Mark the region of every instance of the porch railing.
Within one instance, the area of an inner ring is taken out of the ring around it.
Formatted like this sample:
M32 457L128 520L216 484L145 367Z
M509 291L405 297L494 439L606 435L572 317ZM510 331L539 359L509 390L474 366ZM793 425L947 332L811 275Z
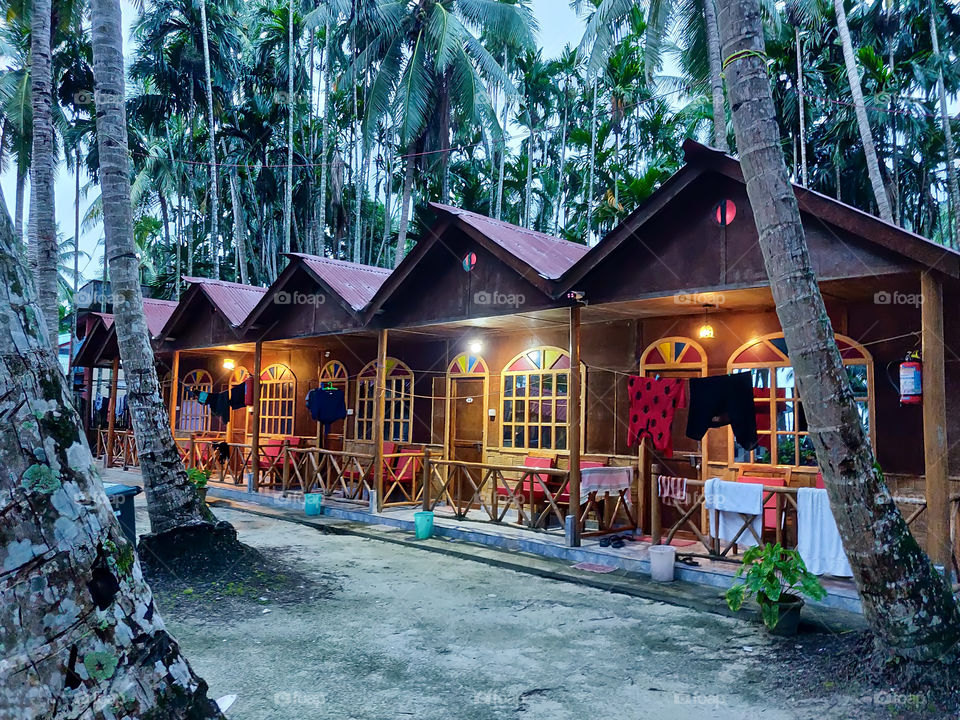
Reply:
M115 467L119 466L125 468L139 466L139 461L134 433L130 430L115 430L111 456L109 464ZM109 430L100 427L97 431L95 455L98 459L105 459L109 451Z
M282 490L285 495L296 483L304 493L319 492L345 501L366 502L373 490L374 456L366 454L344 451L336 451L313 447L303 448L284 445L281 453L279 470Z

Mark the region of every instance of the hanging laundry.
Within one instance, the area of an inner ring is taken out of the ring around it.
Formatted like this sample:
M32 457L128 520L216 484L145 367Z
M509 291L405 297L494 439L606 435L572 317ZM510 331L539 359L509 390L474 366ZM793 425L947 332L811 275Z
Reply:
M244 387L244 398L245 406L253 406L253 377L249 375L243 383Z
M225 424L229 422L230 409L229 392L214 393L200 392L198 396L198 403L211 407L211 412L222 419Z
M228 462L230 455L230 445L224 441L216 444L217 460L222 464Z
M332 423L343 419L347 416L344 392L340 387L314 389L309 392L306 399L306 406L314 420L324 424L324 432L329 432Z
M686 433L687 437L694 440L701 440L708 429L731 425L737 443L746 450L753 450L758 444L755 408L751 374L746 372L734 374L690 379L690 403Z
M852 573L830 505L826 489L799 488L797 495L797 549L808 570L817 575L827 574L839 577L851 577Z
M739 546L752 547L758 544L758 538L762 538L763 512L763 486L738 482L724 481L717 478L711 478L706 481L704 488L704 504L708 511L711 536L726 542L736 541Z
M629 376L628 383L629 413L628 445L637 445L644 434L652 440L655 448L663 453L664 457L672 457L672 442L671 427L676 408L686 406L686 398L683 380L674 378L649 378L638 376Z
M661 475L658 478L658 496L663 499L672 499L681 502L686 502L687 498L686 487L686 479L684 478Z
M247 407L249 403L246 400L246 389L245 384L241 383L231 388L229 394L229 405L231 410L235 410Z

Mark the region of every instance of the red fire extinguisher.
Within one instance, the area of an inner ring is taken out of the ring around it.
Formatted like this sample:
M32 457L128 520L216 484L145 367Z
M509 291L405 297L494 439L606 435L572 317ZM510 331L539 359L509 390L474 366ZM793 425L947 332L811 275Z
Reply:
M907 354L904 361L899 365L900 393L900 405L913 405L922 404L922 367L920 355L915 350Z

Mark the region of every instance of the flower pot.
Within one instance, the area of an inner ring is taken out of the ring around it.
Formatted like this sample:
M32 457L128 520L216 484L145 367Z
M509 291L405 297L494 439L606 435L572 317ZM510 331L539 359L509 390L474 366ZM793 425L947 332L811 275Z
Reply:
M779 616L778 621L774 628L769 630L771 634L779 636L793 636L797 634L800 620L800 612L805 602L799 597L794 595L783 594L777 604L779 607Z

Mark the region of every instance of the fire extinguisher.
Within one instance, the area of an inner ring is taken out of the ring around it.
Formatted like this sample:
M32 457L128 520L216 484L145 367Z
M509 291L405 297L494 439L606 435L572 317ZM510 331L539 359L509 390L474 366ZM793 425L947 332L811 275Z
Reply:
M899 367L900 391L900 405L915 405L922 404L922 367L920 355L915 351L910 351Z

